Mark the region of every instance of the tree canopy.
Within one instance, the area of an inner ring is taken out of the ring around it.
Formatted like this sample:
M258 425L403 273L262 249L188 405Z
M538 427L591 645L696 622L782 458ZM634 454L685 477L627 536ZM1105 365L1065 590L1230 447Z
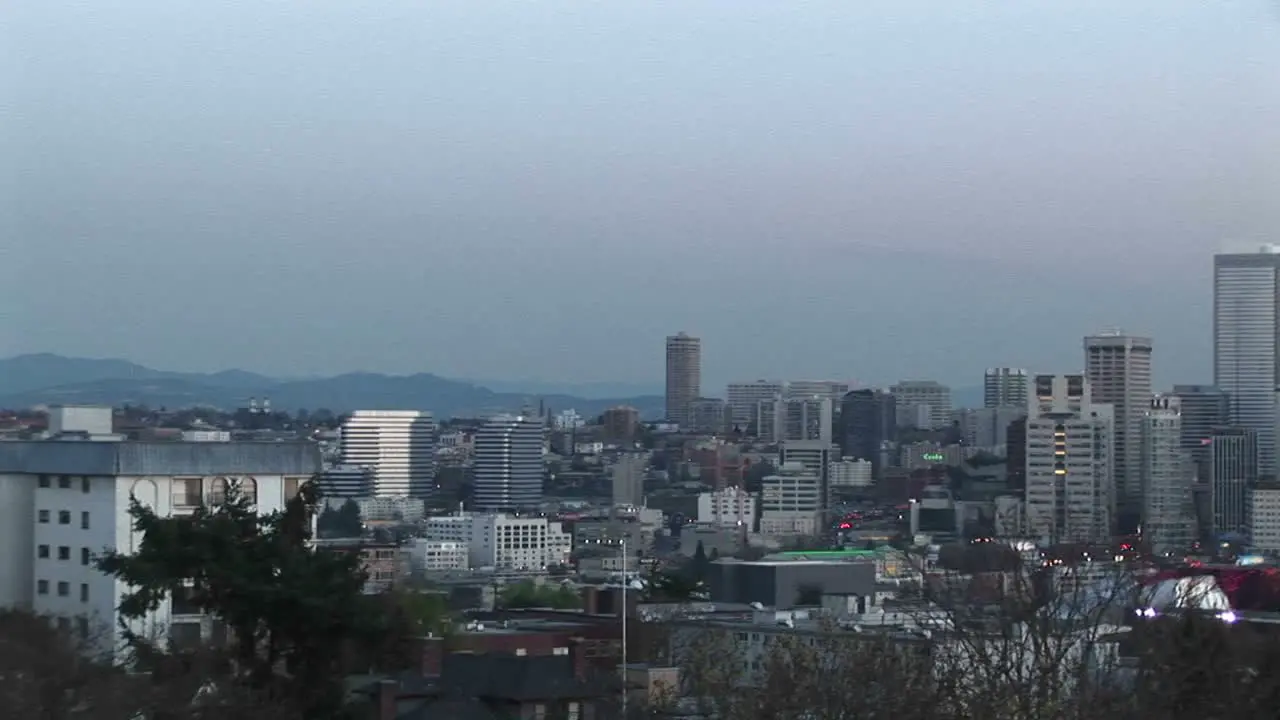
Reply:
M578 609L583 606L580 594L569 586L540 584L530 581L522 581L505 586L500 595L499 602L502 607L508 609L535 608Z

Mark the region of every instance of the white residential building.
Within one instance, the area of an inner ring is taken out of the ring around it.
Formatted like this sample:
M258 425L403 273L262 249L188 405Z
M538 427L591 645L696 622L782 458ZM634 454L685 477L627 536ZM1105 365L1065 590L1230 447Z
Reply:
M372 474L371 495L379 497L404 497L429 498L435 491L435 443L436 425L430 413L420 411L358 410L351 414L341 427L341 465L369 467Z
M483 511L509 511L536 508L542 500L544 469L544 426L538 418L530 416L501 415L493 418L476 431L474 438L474 481L473 498L476 509Z
M754 496L739 487L727 487L718 491L700 493L697 500L697 518L699 523L724 528L739 528L745 526L749 529L754 526L756 511L756 502Z
M984 408L1006 408L1010 407L1025 408L1027 404L1028 382L1028 371L1020 368L999 367L986 369L984 376Z
M1028 407L1026 450L1026 531L1048 543L1073 542L1108 542L1111 536L1114 501L1112 480L1114 411L1110 405L1092 403L1088 381L1083 375L1035 375Z
M782 381L757 380L752 382L732 383L727 386L727 403L731 411L733 422L745 431L749 425L755 421L755 416L759 401L780 397L784 394L785 385Z
M760 503L760 533L766 535L811 535L817 532L819 518L823 507L821 478L798 462L783 462L778 472L763 479Z
M948 386L929 380L903 380L891 387L890 392L895 397L900 426L913 426L920 427L920 406L925 407L928 426L921 429L938 429L947 427L951 424L952 406L951 390Z
M471 568L491 567L501 569L537 570L548 566L566 564L572 549L572 537L563 530L561 523L541 517L515 517L504 514L466 514L429 518L426 522L425 537L427 541L464 544L468 549L468 561Z
M1117 330L1084 338L1086 376L1090 384L1093 402L1111 404L1115 417L1114 440L1114 471L1113 480L1117 511L1116 521L1120 532L1133 532L1141 517L1142 428L1152 395L1151 374L1152 342L1150 338L1127 335Z
M465 571L470 568L469 545L463 542L451 541L440 541L417 538L409 545L410 565L415 572Z
M134 532L128 509L133 498L163 517L190 513L202 505L220 502L229 484L237 485L252 497L261 513L278 511L320 467L319 451L313 443L212 442L208 443L54 440L0 443L0 583L0 606L24 608L49 615L66 627L103 632L103 645L121 649L123 640L115 612L128 588L96 570L93 559L105 549L130 552L139 548L143 535ZM177 641L197 640L212 633L212 619L183 613L167 599L153 613L129 626L135 631ZM60 418L64 436L75 435L76 416Z
M1273 556L1280 556L1280 485L1270 484L1257 486L1249 492L1249 540L1251 550Z
M847 457L839 460L834 460L828 463L829 484L831 488L871 488L874 484L873 465L870 461Z

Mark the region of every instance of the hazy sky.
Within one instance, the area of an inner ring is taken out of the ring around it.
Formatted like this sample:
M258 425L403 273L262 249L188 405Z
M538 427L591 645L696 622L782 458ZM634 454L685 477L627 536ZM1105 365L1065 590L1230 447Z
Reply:
M0 14L0 355L39 351L122 357L170 369L209 370L235 366L271 373L304 374L364 370L571 381L661 381L663 336L681 329L704 338L704 377L711 392L733 378L826 376L878 383L919 376L972 385L989 364L1062 372L1080 368L1082 335L1112 325L1155 336L1157 383L1209 380L1211 254L1227 241L1280 241L1280 2L1257 0L829 0L612 1L353 0L9 0Z

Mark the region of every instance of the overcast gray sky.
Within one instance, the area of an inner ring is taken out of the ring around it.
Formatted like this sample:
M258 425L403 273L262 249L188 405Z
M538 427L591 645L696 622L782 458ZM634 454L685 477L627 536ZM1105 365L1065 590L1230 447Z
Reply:
M664 335L681 329L703 337L706 384L758 377L836 377L877 383L918 376L971 385L990 364L1060 372L1079 368L1081 335L1111 325L1155 336L1157 383L1209 380L1211 254L1229 240L1252 244L1280 240L1280 10L1266 0L933 0L521 1L9 0L0 16L0 355L39 351L121 357L168 369L209 370L236 366L270 373L305 374L363 370L557 381L660 381Z

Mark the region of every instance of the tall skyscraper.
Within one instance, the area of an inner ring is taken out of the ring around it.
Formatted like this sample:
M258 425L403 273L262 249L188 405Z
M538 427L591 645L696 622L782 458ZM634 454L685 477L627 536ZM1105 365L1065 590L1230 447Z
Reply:
M536 417L503 415L493 418L476 431L474 439L474 471L473 504L477 510L492 512L527 510L536 508L542 501L544 468L543 455L543 423Z
M359 410L352 413L343 424L340 433L340 465L369 468L369 492L375 497L401 497L428 498L433 494L435 485L435 444L436 426L431 413L416 411Z
M1207 482L1207 473L1203 466L1208 454L1208 442L1213 428L1227 426L1230 422L1230 408L1227 394L1214 386L1204 385L1175 385L1172 394L1179 399L1181 411L1181 436L1180 447L1189 454L1197 475Z
M984 376L984 408L999 408L1008 407L1025 408L1027 404L1028 380L1028 374L1025 369L1002 367L986 369Z
M1141 443L1143 419L1149 408L1152 395L1151 376L1152 342L1150 338L1125 335L1120 330L1084 337L1086 375L1091 387L1092 402L1113 405L1115 417L1114 452L1114 480L1116 496L1117 526L1122 533L1136 530L1141 517Z
M754 422L759 402L783 395L786 384L780 381L757 380L749 382L730 383L727 387L727 401L733 415L733 422L745 432L749 430L749 426Z
M1280 245L1264 245L1255 253L1217 254L1214 259L1214 385L1229 395L1231 421L1233 425L1252 429L1256 433L1261 473L1274 475L1276 471L1277 388L1280 384L1276 366L1279 360L1277 325L1280 320Z
M890 387L890 392L896 399L897 424L902 427L918 427L924 429L939 429L949 427L952 422L952 400L950 387L932 380L904 380Z
M1246 535L1248 528L1248 500L1251 492L1258 484L1260 450L1257 435L1251 428L1235 427L1225 427L1212 430L1209 445L1209 477L1211 510L1211 531L1215 541L1225 535Z
M1189 455L1182 447L1182 419L1180 398L1168 395L1157 395L1151 399L1149 408L1143 418L1141 456L1142 535L1156 554L1189 550L1195 537L1195 522L1192 490L1193 474Z
M666 380L665 403L666 419L683 427L691 427L691 408L693 401L701 395L701 346L700 339L681 332L676 335L666 337Z
M1082 374L1067 375L1035 375L1026 424L1025 464L1026 526L1033 535L1050 543L1074 542L1103 543L1110 541L1114 503L1112 479L1113 409L1109 404L1096 404L1091 401L1089 383Z
M841 429L839 440L842 456L871 461L873 465L873 473L877 481L882 475L882 447L896 438L896 400L892 394L876 389L859 389L847 393L842 400L840 420Z
M779 396L758 402L755 424L758 429L757 436L762 442L772 443L801 440L818 440L830 444L833 437L833 410L831 400L824 396L803 398L799 397L784 399Z

